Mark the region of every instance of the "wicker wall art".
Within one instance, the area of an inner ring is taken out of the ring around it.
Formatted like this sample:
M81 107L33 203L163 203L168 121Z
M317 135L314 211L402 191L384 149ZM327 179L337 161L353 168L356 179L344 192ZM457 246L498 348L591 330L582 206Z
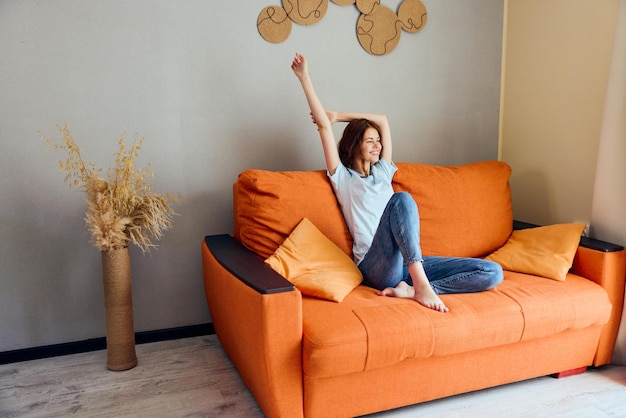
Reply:
M420 31L425 25L427 21L427 11L421 0L403 0L398 7L397 13L388 7L381 4L381 0L332 0L332 2L341 6L355 5L359 13L356 28L357 38L361 46L369 53L373 55L386 55L395 49L399 42L402 31L413 33ZM326 14L329 0L282 0L282 6L267 6L260 13L257 20L257 27L260 34L267 42L278 43L285 41L289 36L292 28L292 22L302 25L312 25L320 21Z

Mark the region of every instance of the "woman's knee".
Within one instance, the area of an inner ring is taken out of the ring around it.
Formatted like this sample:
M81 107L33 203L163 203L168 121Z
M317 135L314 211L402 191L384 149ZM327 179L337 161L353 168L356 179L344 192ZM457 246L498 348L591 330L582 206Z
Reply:
M394 192L391 198L391 201L396 201L402 204L415 204L415 202L410 193L404 191Z
M483 265L483 270L488 280L487 289L493 288L500 284L503 280L503 270L501 266L497 263L492 261L486 260L482 260L484 264Z
M410 193L406 192L395 192L392 196L388 204L393 207L397 210L404 212L412 212L416 214L418 213L417 205Z

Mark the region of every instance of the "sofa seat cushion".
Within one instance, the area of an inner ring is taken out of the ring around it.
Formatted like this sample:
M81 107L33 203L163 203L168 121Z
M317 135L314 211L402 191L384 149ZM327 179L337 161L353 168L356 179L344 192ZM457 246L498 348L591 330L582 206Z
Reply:
M306 376L323 377L352 373L386 366L411 358L426 358L518 342L523 332L523 317L518 304L494 290L475 294L441 296L451 311L443 314L423 307L413 300L377 296L375 290L364 286L359 286L339 304L303 297L303 368Z
M543 277L506 271L504 282L498 286L498 291L515 301L521 307L525 325L521 340L525 341L544 337L562 332L569 329L579 329L596 325L603 325L608 322L611 311L611 306L606 291L595 283L582 277L569 273L564 282L549 280Z
M375 290L362 285L358 287L339 304L303 296L303 371L309 377L328 377L383 367L408 359L450 355L542 337L574 328L582 328L606 323L611 309L606 294L601 287L583 278L570 274L565 282L558 282L534 276L506 271L504 282L496 289L479 293L441 296L451 312L443 314L428 309L411 300L377 296Z

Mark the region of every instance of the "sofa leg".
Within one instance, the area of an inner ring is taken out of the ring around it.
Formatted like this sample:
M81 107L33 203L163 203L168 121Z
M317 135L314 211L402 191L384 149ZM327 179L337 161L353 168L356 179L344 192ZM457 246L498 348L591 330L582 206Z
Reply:
M557 378L561 378L570 376L584 373L587 369L587 365L583 367L577 368L560 372L551 375L551 377Z

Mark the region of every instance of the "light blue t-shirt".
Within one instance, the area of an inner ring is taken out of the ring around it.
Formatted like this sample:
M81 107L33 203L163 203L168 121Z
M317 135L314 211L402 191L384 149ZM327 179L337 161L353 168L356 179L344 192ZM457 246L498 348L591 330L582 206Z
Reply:
M371 246L374 236L385 208L394 191L392 187L392 179L397 169L396 165L381 158L377 163L371 166L369 177L362 177L360 173L344 166L341 162L333 175L328 174L350 233L353 239L353 252L354 260L357 265L361 262Z

